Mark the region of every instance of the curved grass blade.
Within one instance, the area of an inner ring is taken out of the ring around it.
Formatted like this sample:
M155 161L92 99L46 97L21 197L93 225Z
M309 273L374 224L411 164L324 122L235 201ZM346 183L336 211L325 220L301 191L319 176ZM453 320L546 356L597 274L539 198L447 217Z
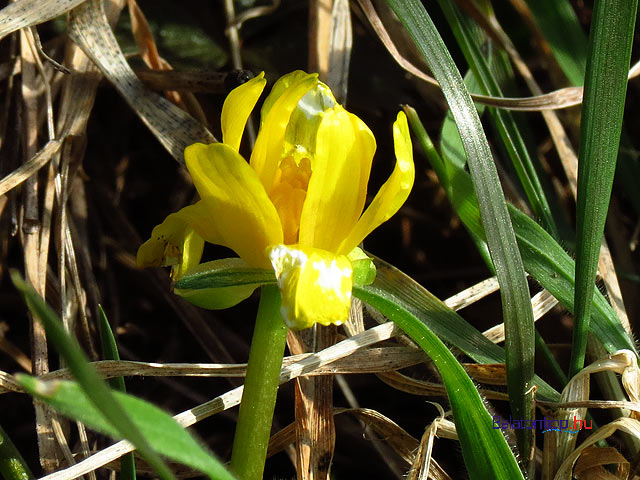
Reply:
M411 313L398 305L393 298L371 287L354 287L354 295L375 308L394 322L423 349L434 362L440 373L450 401L466 467L470 479L513 479L524 478L515 458L500 430L493 428L493 421L472 381L455 357L436 335L422 322Z
M465 87L461 77L432 21L421 3L416 0L387 0L424 56L440 85L458 126L467 154L467 159L477 196L488 245L501 289L502 303L506 337L506 359L508 388L512 413L515 418L532 419L532 390L534 370L534 324L527 281L499 179L483 129L473 103ZM522 455L526 460L528 472L533 468L532 431L519 430L518 445Z
M557 228L545 193L530 155L512 113L507 110L488 107L487 109L499 133L505 148L512 162L530 205L536 216L542 220L544 227L557 238ZM439 4L442 9L464 55L479 85L481 94L497 97L503 97L501 89L490 69L485 58L482 54L473 34L473 24L468 17L463 16L453 3L446 0L439 0Z
M627 82L638 0L597 0L595 6L590 37L582 114L580 150L578 172L576 260L575 318L570 367L570 376L574 375L583 368L598 260L610 198L619 147L626 92Z
M119 353L116 340L106 315L101 305L98 305L98 310L100 325L101 343L103 356L105 360L120 360ZM136 474L134 454L132 452L123 456L121 460L120 480L136 480ZM120 376L109 379L108 382L113 390L125 393L126 389L124 378Z
M143 436L148 439L151 447L157 452L167 457L208 474L211 479L234 480L233 476L185 430L169 415L154 405L136 397L120 392L113 392L113 396L131 418ZM70 381L44 381L20 373L17 377L20 384L27 392L52 406L64 415L80 421L95 430L115 438L121 438L120 433L87 396L86 392L78 383Z
M33 313L44 325L47 336L67 363L70 370L84 389L89 398L122 437L126 438L134 444L141 454L157 472L162 479L174 479L173 475L166 465L152 449L136 427L132 420L125 412L119 403L115 400L111 391L94 369L89 366L87 357L75 340L66 333L60 320L54 312L35 291L32 287L25 282L16 271L11 271L11 278L14 284L24 297L28 307Z
M24 459L2 427L0 425L0 475L6 480L31 480L35 478L29 468Z
M533 220L513 206L509 205L509 212L512 220L518 246L526 271L565 306L569 311L573 312L575 283L574 277L575 263L559 244L541 227ZM467 228L480 238L485 239L484 231L480 219L479 209L470 174L445 157L432 158L438 153L429 149L426 132L414 110L407 106L405 110L410 124L420 143L430 155L426 156L433 165L444 165L434 169L439 176L441 172L447 177L440 180L454 208ZM611 306L597 289L593 297L592 322L593 333L611 354L623 348L636 351L634 342L625 331Z

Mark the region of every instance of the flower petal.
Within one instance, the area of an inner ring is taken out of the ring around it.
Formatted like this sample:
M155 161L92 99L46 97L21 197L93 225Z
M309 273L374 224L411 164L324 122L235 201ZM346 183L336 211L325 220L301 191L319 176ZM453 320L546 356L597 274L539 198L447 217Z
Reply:
M268 266L269 262L264 253L267 246L282 242L283 234L278 213L266 193L255 172L238 153L227 145L218 143L209 145L195 144L185 148L186 164L198 192L202 198L200 202L207 208L209 225L194 225L195 230L208 241L205 226L211 234L214 229L218 237L211 242L231 248L251 266Z
M172 276L174 280L179 279L186 271L199 263L201 258L204 244L202 236L195 232L191 224L191 220L197 213L199 207L193 205L168 216L162 223L153 229L150 239L140 246L137 253L137 264L142 267L159 266L172 266Z
M322 250L297 246L276 245L267 250L275 271L282 298L281 314L289 329L299 330L311 327L314 323L340 325L348 318L351 301L352 285L352 269L350 261L346 256L338 255Z
M258 175L266 191L270 191L276 171L283 153L284 137L291 114L302 97L318 83L317 74L307 74L299 70L283 77L277 81L266 100L261 113L261 125L250 160L251 165Z
M415 174L412 146L406 117L403 112L399 112L396 121L393 126L394 145L397 162L390 177L383 185L367 209L357 223L354 228L344 240L336 251L345 254L349 252L359 244L367 235L397 212L407 198L413 185Z
M341 242L354 228L363 210L372 159L376 148L375 138L366 125L356 116L347 112L339 105L325 112L317 132L315 157L311 166L312 172L301 216L299 240L300 245L311 246L330 251L337 252Z
M191 303L202 308L214 310L229 308L236 305L251 295L256 288L263 284L258 283L253 284L248 284L214 288L192 289L174 289L174 293L178 294ZM209 271L218 269L241 268L248 266L241 258L227 258L204 263L196 266L185 273L192 274L204 271Z
M258 76L232 90L227 97L224 103L221 114L221 122L223 143L227 144L236 151L239 151L241 140L247 121L259 98L266 84L263 71Z

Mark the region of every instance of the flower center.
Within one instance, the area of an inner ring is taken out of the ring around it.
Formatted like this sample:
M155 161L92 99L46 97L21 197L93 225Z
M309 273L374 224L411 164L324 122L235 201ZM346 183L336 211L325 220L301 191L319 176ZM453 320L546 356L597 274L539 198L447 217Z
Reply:
M282 224L285 244L293 244L297 243L302 209L306 195L309 181L311 174L311 163L308 157L302 157L298 164L292 156L287 156L281 161L276 173L272 189L269 195L279 215Z

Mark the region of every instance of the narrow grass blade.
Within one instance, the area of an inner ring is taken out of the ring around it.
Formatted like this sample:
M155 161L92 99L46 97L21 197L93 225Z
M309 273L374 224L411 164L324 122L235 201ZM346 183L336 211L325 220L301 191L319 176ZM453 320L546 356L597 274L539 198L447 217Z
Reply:
M547 199L534 164L513 116L512 112L503 109L487 108L511 160L534 214L541 219L543 225L553 236L557 237L557 228ZM470 19L462 14L453 3L445 0L439 0L440 5L464 55L480 87L480 93L496 97L502 97L503 93L478 45L473 33L474 25Z
M570 367L570 376L574 375L583 368L598 260L618 154L631 52L638 0L597 0L595 6L589 43L589 55L587 64L581 126L581 137L578 172L576 264L575 319Z
M513 206L508 206L520 252L526 271L565 306L572 313L574 308L575 272L575 263L559 244L541 227L533 220ZM414 109L407 107L405 111L412 129L426 152L431 153L427 157L433 165L440 165L436 170L437 175L443 174L447 177L439 178L454 208L467 228L480 238L485 238L484 230L482 226L478 204L469 173L446 157L433 157L438 154L429 148L429 143L425 137L426 133ZM635 351L635 344L625 331L611 306L600 292L596 290L593 300L592 319L592 328L594 334L611 354L623 348Z
M107 385L89 365L88 360L76 341L66 333L60 320L55 313L34 290L20 276L17 272L13 271L11 275L12 280L17 289L22 293L29 308L45 327L47 337L54 345L67 363L70 370L84 389L87 395L103 415L113 426L120 436L129 440L134 444L141 454L157 472L162 479L174 479L173 475L157 454L150 447L147 440L141 434L131 419L116 400Z
M467 160L477 195L488 246L495 268L501 291L506 338L506 360L508 385L512 414L515 418L532 419L532 390L534 353L534 324L527 281L499 179L483 129L473 103L445 45L421 2L414 0L387 0L424 56L440 85L458 126L467 156ZM518 445L530 471L532 464L532 431L519 431Z
M578 86L583 85L587 60L585 48L587 37L581 26L569 0L526 0L538 26L549 44L556 60L572 85Z
M155 406L143 400L130 395L113 391L112 396L130 417L143 436L148 439L151 448L162 455L208 474L211 479L234 480L233 476L185 430L169 415ZM78 383L69 381L42 381L24 374L18 376L19 383L29 393L47 403L66 416L79 420L93 429L115 438L121 438L121 434L96 406Z
M106 360L120 360L119 353L115 337L105 313L101 305L98 305L98 311L99 315L101 339L103 358ZM123 456L121 460L120 480L136 480L136 474L134 454L130 453ZM125 382L123 377L116 377L108 380L109 384L113 390L125 393L126 391Z
M513 479L524 478L513 454L500 430L493 428L493 420L486 408L475 386L455 357L436 335L422 322L411 313L401 307L387 295L370 287L355 287L354 292L357 297L375 308L397 324L400 328L416 342L434 362L443 380L452 409L467 471L470 479Z
M23 457L15 446L10 438L0 425L0 475L6 480L31 480L35 478L31 472Z

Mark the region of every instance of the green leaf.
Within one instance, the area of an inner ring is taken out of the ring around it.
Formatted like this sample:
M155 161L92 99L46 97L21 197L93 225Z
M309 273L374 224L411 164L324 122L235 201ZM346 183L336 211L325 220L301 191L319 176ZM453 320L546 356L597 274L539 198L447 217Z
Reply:
M65 361L86 396L93 406L109 424L109 428L116 432L119 437L129 440L163 479L174 479L173 474L148 443L155 439L145 437L138 429L135 422L127 413L114 394L94 369L90 366L87 358L75 339L68 335L56 314L34 290L31 286L24 281L16 271L11 271L11 277L14 284L24 297L27 305L35 317L41 321L45 328L48 340L51 341Z
M582 113L580 150L578 166L576 261L575 316L570 371L570 376L575 375L583 366L599 255L610 198L619 147L632 45L638 0L597 0L595 4L590 37Z
M493 420L486 408L475 386L456 358L435 334L413 314L396 303L395 299L384 292L371 287L355 287L354 292L356 296L382 313L395 323L418 344L433 361L439 372L448 394L467 471L470 479L524 479L516 460L500 430L493 428Z
M506 336L505 342L508 388L512 413L515 418L530 419L532 415L532 392L534 353L534 324L527 281L499 179L485 135L474 105L458 71L445 45L421 2L417 0L387 0L413 39L440 85L460 132L477 196L488 245L500 287ZM532 446L532 432L521 430L518 434L518 444L523 457L529 459Z
M35 478L29 468L22 456L13 443L10 438L0 425L0 475L6 480L30 480Z
M557 298L569 311L573 312L573 305L575 284L574 275L575 263L559 244L540 226L532 219L510 204L509 210L520 252L526 271L544 288ZM433 164L445 164L440 170L448 177L440 179L441 184L449 186L444 189L463 223L479 238L484 238L484 231L481 223L477 201L470 176L466 171L444 157L433 158L438 154L429 148L430 141L415 111L408 106L405 110L412 129L417 136L418 140L428 153L427 158ZM629 349L635 352L635 345L622 326L613 309L601 293L596 291L593 299L592 322L593 333L610 353L623 349Z
M157 452L171 459L206 473L213 479L233 480L233 476L185 430L169 415L152 404L130 395L119 392L112 392L113 396L133 420L136 427L149 441L150 446ZM29 393L50 405L64 415L82 422L93 429L117 439L121 438L120 433L87 396L84 390L78 383L69 381L42 381L28 375L20 374L17 378L21 386Z
M98 305L98 310L100 325L101 340L103 356L105 360L120 360L118 349L115 337L105 313L101 305ZM136 480L136 475L135 460L133 452L124 455L121 459L120 480ZM124 393L126 390L124 378L120 376L108 380L109 385L115 390Z
M585 49L587 38L569 0L526 0L537 24L551 48L553 55L572 85L579 86L583 84L587 60Z

